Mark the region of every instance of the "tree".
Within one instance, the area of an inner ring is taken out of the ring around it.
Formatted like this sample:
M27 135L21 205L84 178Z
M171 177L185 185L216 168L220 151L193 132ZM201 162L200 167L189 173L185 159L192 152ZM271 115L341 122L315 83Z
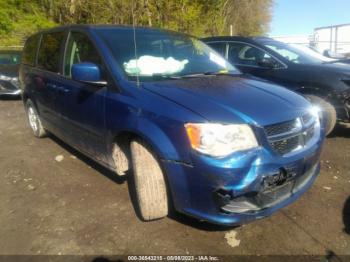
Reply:
M169 29L192 34L197 36L218 35L228 35L232 24L233 34L244 35L256 35L266 33L270 22L273 0L93 0L34 0L30 1L22 0L0 0L0 35L2 40L5 36L6 41L0 40L0 43L22 43L25 38L34 31L59 24L89 23L94 24L115 24L130 25L134 23L138 26L151 26Z
M223 18L222 23L219 29L219 34L229 34L229 26L232 25L233 29L233 34L240 35L256 35L263 34L267 32L269 28L269 23L271 19L272 6L273 2L270 0L233 0L225 0L221 2L221 14Z
M0 46L22 45L27 37L34 32L44 28L51 27L57 25L45 15L44 10L39 6L37 1L15 0L0 0Z

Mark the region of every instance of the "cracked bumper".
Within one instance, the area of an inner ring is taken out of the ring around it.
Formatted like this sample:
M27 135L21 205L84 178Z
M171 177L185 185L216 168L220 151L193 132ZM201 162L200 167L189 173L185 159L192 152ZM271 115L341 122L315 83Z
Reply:
M231 226L250 222L268 216L298 199L312 184L319 173L320 169L319 159L323 139L320 139L317 143L303 152L289 158L272 156L268 151L262 148L256 151L241 153L227 159L214 159L199 155L193 156L193 166L183 165L179 163L165 162L163 163L168 179L175 207L178 211L203 220L218 224ZM265 181L280 172L281 168L288 170L293 170L293 174L283 183L274 187L266 187Z

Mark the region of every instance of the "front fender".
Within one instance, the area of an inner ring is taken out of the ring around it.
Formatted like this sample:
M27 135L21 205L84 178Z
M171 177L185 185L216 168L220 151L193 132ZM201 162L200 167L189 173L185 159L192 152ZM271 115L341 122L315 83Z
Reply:
M137 118L132 121L128 125L121 129L114 130L108 133L109 138L108 140L112 142L107 144L112 145L115 138L122 134L127 133L141 138L153 149L155 154L162 160L169 160L185 162L189 161L185 153L181 150L175 147L174 140L167 135L161 127L153 123L149 120L144 118Z
M179 162L190 163L190 146L184 126L188 122L203 122L204 120L198 115L188 110L187 109L157 95L142 89L140 89L138 94L134 96L129 94L128 95L122 94L110 93L107 99L106 108L107 115L106 119L107 141L107 153L111 159L112 146L120 134L127 134L134 135L143 139L155 152L159 159Z

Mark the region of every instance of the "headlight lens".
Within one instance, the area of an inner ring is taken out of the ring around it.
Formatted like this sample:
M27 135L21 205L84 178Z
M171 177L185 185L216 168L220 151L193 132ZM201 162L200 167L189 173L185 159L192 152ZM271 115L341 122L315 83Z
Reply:
M18 77L11 77L4 75L0 75L0 80L7 81L11 82L14 86L19 87L19 81Z
M0 80L3 80L8 81L12 80L12 78L8 76L4 75L0 75Z
M234 152L239 151L245 150L257 147L258 145L256 138L250 126L243 124L230 124L226 125L213 123L189 123L185 125L185 126L189 140L193 149L202 153L208 155L215 157L223 157L228 155Z

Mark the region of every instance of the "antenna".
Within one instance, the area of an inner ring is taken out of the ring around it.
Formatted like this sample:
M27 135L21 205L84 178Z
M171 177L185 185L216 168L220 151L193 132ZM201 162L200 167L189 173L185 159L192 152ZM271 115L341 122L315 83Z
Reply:
M135 57L136 71L136 82L138 88L140 85L139 77L138 66L137 48L136 37L135 20L134 11L134 0L132 2L132 15L133 31L134 47Z

